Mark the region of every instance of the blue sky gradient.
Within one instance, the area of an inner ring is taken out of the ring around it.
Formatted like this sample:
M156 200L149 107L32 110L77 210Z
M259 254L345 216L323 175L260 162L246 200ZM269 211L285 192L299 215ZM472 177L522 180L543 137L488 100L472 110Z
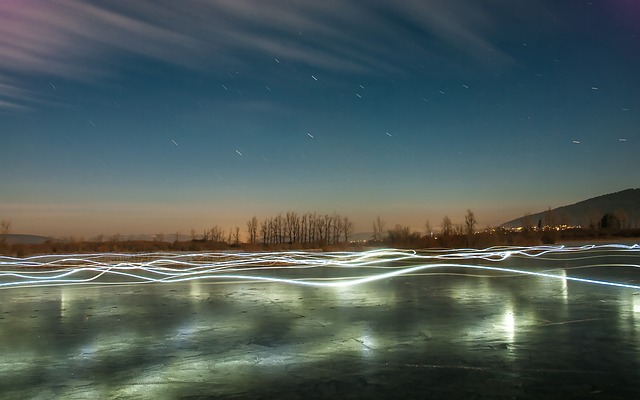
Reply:
M394 5L385 1L149 1L123 2L111 1L4 1L0 7L0 128L2 139L0 178L0 218L12 220L14 232L54 235L83 235L201 231L214 225L244 227L250 216L267 217L282 211L338 212L354 219L356 231L368 231L375 216L420 230L428 219L436 227L445 214L462 223L466 208L474 209L480 225L495 225L518 216L637 186L640 179L638 127L640 116L640 5L631 0L591 1L404 1Z

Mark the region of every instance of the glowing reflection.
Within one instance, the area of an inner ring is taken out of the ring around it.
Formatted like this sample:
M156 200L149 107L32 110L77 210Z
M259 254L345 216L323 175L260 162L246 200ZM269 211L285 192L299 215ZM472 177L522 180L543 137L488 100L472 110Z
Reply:
M565 271L564 269L560 271L561 280L560 278L561 284L561 295L564 303L567 304L568 302L568 289L567 278L566 269Z
M355 339L355 340L363 345L361 350L363 355L367 356L371 356L373 352L376 348L376 343L373 335L369 327L364 327L362 334L359 338Z
M633 322L634 330L638 333L640 333L640 293L635 293L630 297L632 297L631 302L631 318Z
M191 299L195 302L199 301L203 291L202 292L201 282L197 280L194 280L190 282L189 287L189 295Z
M506 309L506 310L502 317L502 327L505 333L508 342L513 342L515 337L516 324L512 306L510 304Z
M67 311L71 308L71 304L73 300L73 291L67 288L63 288L61 289L60 300L60 316L63 318L67 316L69 312Z

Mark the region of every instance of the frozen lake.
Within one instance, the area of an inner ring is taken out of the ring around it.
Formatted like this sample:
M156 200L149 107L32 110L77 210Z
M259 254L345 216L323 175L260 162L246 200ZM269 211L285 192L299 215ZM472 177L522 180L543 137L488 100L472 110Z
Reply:
M366 261L350 255L294 254L282 262L259 260L247 270L238 267L251 259L242 257L229 269L229 258L212 259L192 257L188 260L214 269L188 277L192 280L141 283L140 277L157 277L156 272L137 268L139 259L109 261L99 265L123 267L136 276L106 273L84 284L63 285L52 280L43 285L30 279L4 274L0 283L13 285L0 288L0 395L3 399L96 398L190 398L462 398L640 398L640 253L637 247L604 247L557 250L524 249L524 253L484 252L450 252L424 259L375 253ZM42 274L42 268L5 265L2 270L31 274ZM382 274L386 277L350 285L314 286L318 283L339 283ZM60 272L80 266L78 261L59 263ZM460 265L431 268L414 268L439 263ZM626 283L632 287L606 286L602 282ZM100 272L84 272L78 278L87 279ZM554 276L519 274L513 269ZM478 270L478 265L510 270ZM574 281L570 278L589 279L597 282Z

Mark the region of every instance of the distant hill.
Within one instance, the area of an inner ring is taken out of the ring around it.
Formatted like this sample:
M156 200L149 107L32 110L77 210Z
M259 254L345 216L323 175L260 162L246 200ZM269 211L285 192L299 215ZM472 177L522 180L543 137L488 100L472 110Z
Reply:
M548 225L551 219L551 225L562 225L562 224L587 227L591 224L599 222L604 214L609 213L615 214L627 227L636 228L640 227L640 189L628 189L619 192L611 193L581 201L577 203L539 212L525 216L520 217L504 223L500 226L510 228L522 226L528 221L533 226L538 224L541 220L543 225Z
M24 234L7 234L6 237L7 243L12 244L41 244L52 238L47 237L34 235Z

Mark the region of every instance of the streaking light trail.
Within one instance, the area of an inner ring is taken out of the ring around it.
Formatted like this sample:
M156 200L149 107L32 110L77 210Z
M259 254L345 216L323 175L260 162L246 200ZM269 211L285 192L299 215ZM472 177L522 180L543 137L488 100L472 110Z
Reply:
M41 255L22 258L0 256L0 289L21 287L75 285L120 285L179 282L201 280L217 283L250 282L267 282L322 287L346 287L403 276L409 278L414 275L438 272L454 274L453 270L467 270L480 271L490 277L529 276L640 290L640 285L632 282L613 282L582 277L568 276L563 268L558 268L555 261L577 260L582 261L606 257L630 257L631 262L640 260L640 245L591 245L576 247L554 246L519 247L493 247L485 249L411 250L381 249L359 252L306 252L302 251L239 253L230 252L180 253L103 253L75 255ZM509 260L517 266L517 259L539 259L551 265L549 269L519 268L499 265ZM586 263L570 269L619 267L626 268L640 268L638 263ZM345 273L333 278L323 278L322 268L343 268Z

